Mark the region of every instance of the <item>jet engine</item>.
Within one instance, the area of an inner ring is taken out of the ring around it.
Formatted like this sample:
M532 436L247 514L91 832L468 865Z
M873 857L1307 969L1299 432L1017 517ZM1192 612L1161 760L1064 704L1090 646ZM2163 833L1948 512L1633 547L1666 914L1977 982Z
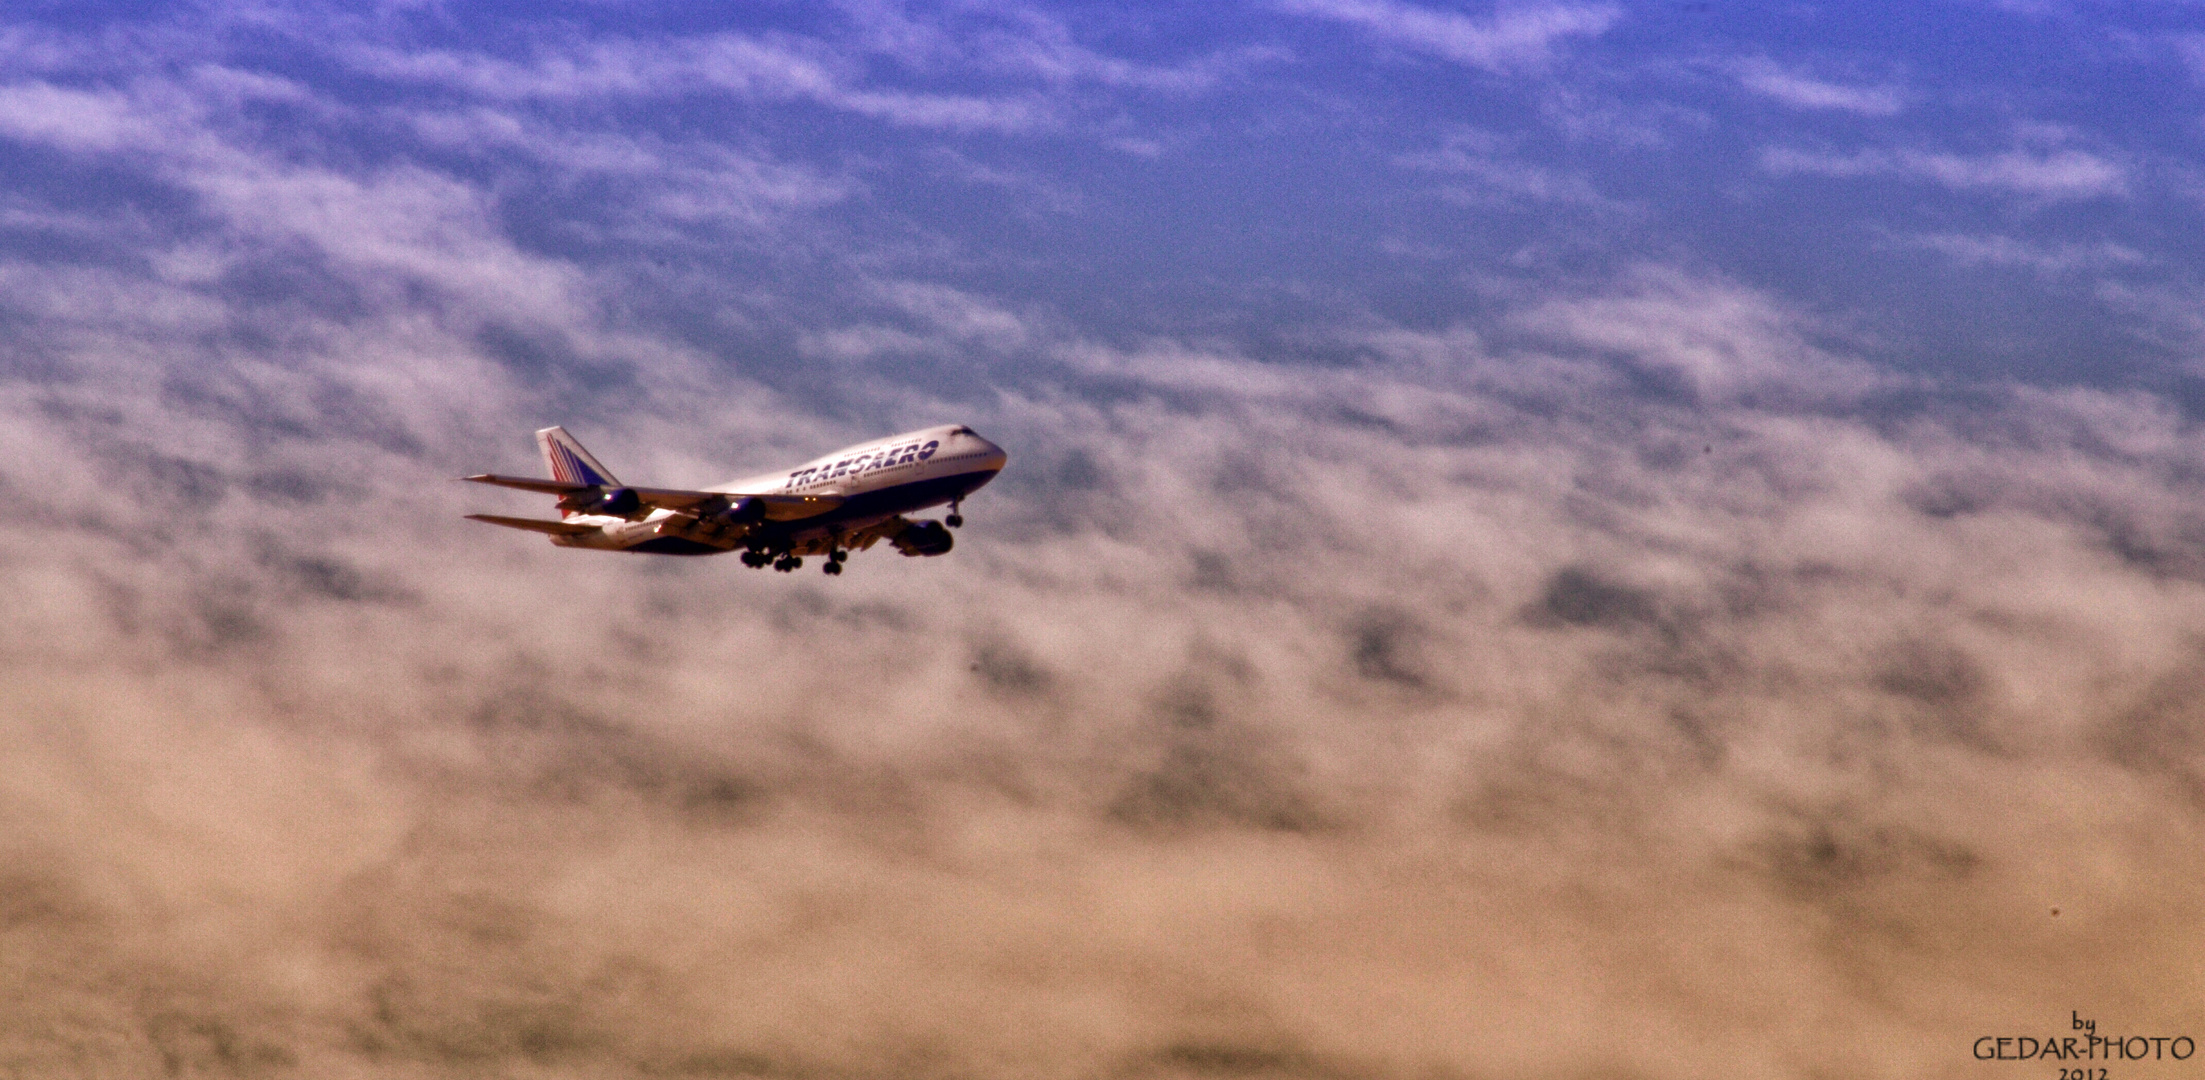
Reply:
M642 504L636 492L632 489L624 487L609 489L593 504L585 512L605 514L625 518L633 517L640 509Z
M950 530L939 522L930 520L913 521L909 527L890 539L892 544L905 556L937 556L949 552L953 546L954 538Z
M634 490L624 487L609 488L590 488L576 491L561 498L557 506L564 513L600 514L632 519L642 508L642 501Z
M729 502L726 507L708 516L706 520L714 526L731 529L753 525L764 520L766 512L765 500L747 496L739 496Z

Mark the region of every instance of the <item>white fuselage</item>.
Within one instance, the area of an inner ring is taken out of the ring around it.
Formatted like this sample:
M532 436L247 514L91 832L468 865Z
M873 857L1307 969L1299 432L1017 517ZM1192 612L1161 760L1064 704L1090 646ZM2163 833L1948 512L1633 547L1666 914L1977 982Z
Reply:
M831 549L841 538L894 516L954 502L992 479L1008 460L1004 450L960 425L943 425L849 446L787 470L753 475L699 490L738 495L788 494L837 496L844 501L838 509L814 517L773 526L791 552ZM589 513L567 515L569 523L598 526L599 532L552 538L563 546L624 550L664 550L670 553L694 553L676 546L687 542L669 539L661 527L674 513L659 508L635 520Z

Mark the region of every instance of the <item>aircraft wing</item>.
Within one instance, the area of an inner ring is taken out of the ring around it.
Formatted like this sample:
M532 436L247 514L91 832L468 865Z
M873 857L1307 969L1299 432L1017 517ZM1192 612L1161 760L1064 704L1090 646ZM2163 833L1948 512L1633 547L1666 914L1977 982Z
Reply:
M764 504L766 519L777 521L795 520L819 515L840 507L846 500L840 495L806 495L772 494L747 495L720 493L716 497L728 499L758 499Z
M710 511L709 504L724 505L738 499L756 499L763 505L766 519L778 521L803 519L825 513L842 505L844 498L835 495L747 494L641 487L625 487L633 492L641 505L681 512ZM560 496L565 499L614 489L560 481L486 474L479 474L461 478L470 481Z
M483 514L465 515L469 519L507 527L556 535L576 535L597 531L598 527L559 521L529 519Z

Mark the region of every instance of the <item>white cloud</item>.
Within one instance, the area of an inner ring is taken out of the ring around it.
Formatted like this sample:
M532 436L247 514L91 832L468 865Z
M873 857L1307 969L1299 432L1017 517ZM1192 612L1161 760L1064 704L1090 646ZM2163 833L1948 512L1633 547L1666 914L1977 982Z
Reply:
M909 4L870 0L837 4L850 29L833 39L852 51L892 61L913 72L982 71L1024 79L1035 79L1059 87L1091 85L1170 95L1200 94L1250 67L1287 58L1283 50L1263 45L1232 47L1175 64L1142 63L1106 53L1080 43L1073 26L1041 5L1011 3L938 7L916 15Z
M1996 155L1972 157L1947 153L1899 154L1900 167L1955 189L2000 188L2025 194L2057 198L2086 198L2126 195L2126 172L2119 164L2085 151L2065 150L2047 153L2011 152Z
M1763 170L1776 176L1809 175L1840 177L1895 175L1927 180L1957 191L1991 190L2051 201L2119 197L2128 194L2128 171L2116 161L2079 149L2039 150L2016 149L1984 156L1914 150L1868 150L1850 154L1835 154L1778 147L1764 150L1760 158Z
M1507 152L1486 139L1458 136L1450 138L1437 150L1399 155L1395 160L1396 165L1451 176L1459 182L1441 191L1444 196L1474 203L1557 203L1614 209L1620 205L1602 195L1586 178L1544 166Z
M844 75L827 50L761 41L745 35L728 33L665 41L605 39L565 49L547 47L526 64L478 53L445 51L411 52L379 48L346 49L347 61L360 71L396 81L442 86L488 101L573 100L610 97L661 98L711 92L760 101L804 100L905 126L963 131L1028 131L1056 123L1050 104L1033 95L987 96L917 92L867 87Z
M28 142L44 143L74 151L111 151L159 139L161 135L147 118L136 112L126 96L113 90L79 91L38 81L0 86L0 135Z
M363 177L293 162L238 145L208 120L211 111L239 99L240 90L262 93L283 88L274 80L207 79L204 70L185 83L136 82L131 93L65 91L39 82L0 87L0 133L74 152L125 157L130 164L197 197L202 208L233 229L238 243L267 247L305 244L353 272L396 275L529 314L557 312L570 303L571 276L557 264L523 255L492 226L489 203L474 189L433 171L401 166Z
M2041 274L2056 275L2146 265L2150 260L2140 252L2117 243L2042 243L2001 235L1979 235L1940 233L1896 238L1900 243L1935 251L1964 265L2027 269Z
M957 131L1027 132L1053 128L1064 122L1064 91L1086 85L1174 94L1202 93L1233 73L1280 57L1277 49L1238 49L1175 66L1140 65L1081 46L1059 21L1015 8L992 12L998 17L962 36L879 6L861 9L852 41L721 33L657 39L598 37L585 42L543 41L524 61L472 52L352 46L342 52L352 67L382 78L455 90L485 102L673 98L706 93L764 102L806 101L908 127ZM895 86L864 74L869 59L890 59L922 79L944 71L989 73L1033 82L989 94L949 93Z
M945 344L959 351L976 347L1000 353L1020 349L1033 341L1034 331L1018 314L980 297L943 285L911 282L887 282L872 290L879 303L895 312L904 325L890 326L871 321L839 329L806 334L801 346L807 354L845 361L864 360L887 354L923 354L939 352Z
M143 45L126 32L109 31L104 38L80 34L73 34L42 26L18 23L0 27L0 67L22 74L33 73L45 74L75 69L102 58L111 59L117 50Z
M294 80L217 64L203 63L191 69L186 82L193 91L208 96L213 101L232 108L247 102L274 102L320 108L326 106L308 87Z
M1549 300L1516 314L1515 323L1562 347L1625 358L1635 368L1674 382L1700 401L1725 401L1753 398L1763 403L1838 407L1897 384L1893 375L1815 347L1802 331L1809 321L1754 290L1677 273L1652 266L1632 273L1627 287L1598 297Z
M1020 355L1032 376L957 402L864 369L810 369L859 416L968 420L1013 449L1012 472L977 497L949 558L861 557L841 580L566 551L457 520L462 509L524 509L524 497L453 489L453 471L527 468L538 379L481 361L461 322L389 293L342 326L296 320L276 361L192 345L248 304L111 271L0 280L32 336L100 377L0 383L0 459L37 465L38 486L8 490L28 525L0 532L16 605L1 630L0 807L11 823L0 1053L31 1068L246 1056L307 1071L887 1072L922 1057L976 1077L1161 1071L1223 1060L1334 1074L1419 1075L1435 1062L1583 1072L1673 1038L1679 1076L1713 1050L1754 1070L1977 1031L1981 1015L2062 1015L2076 990L2180 995L2199 936L2186 788L2205 767L2189 735L2205 579L2191 471L2205 437L2149 396L1996 390L1896 422L1857 412L1864 365L1810 342L1812 321L1752 289L1651 267L1605 291L1531 302L1493 329L1340 331L1366 363L1305 369L1198 342L1097 343L975 292L900 280L877 288L883 318L846 327L919 356ZM681 484L834 446L872 423L823 419L740 380L684 385L680 349L660 343L638 398L584 435L626 477ZM272 179L218 205L291 223L236 242L316 236L355 274L399 264L504 276L507 254L470 240L482 196L399 171L374 180ZM586 308L561 328L598 348L615 339ZM415 417L410 448L378 442L375 417ZM1584 1016L1636 1033L1627 1046L1582 1042ZM2014 914L2019 895L2069 910L2057 928ZM373 244L295 223L355 218ZM144 318L171 297L197 299L189 319ZM1723 913L1703 926L1675 922L1677 906ZM1338 1004L1385 997L1384 1021ZM1646 394L1647 373L1695 392Z
M164 184L191 204L173 219L0 201L0 224L52 231L96 254L0 251L0 454L10 615L0 622L0 1060L27 1074L1053 1075L1706 1073L1921 1073L1922 1047L1964 1047L1986 1017L2058 1017L2083 1000L2193 1001L2205 688L2205 431L2152 394L1945 385L1880 369L1799 306L1739 283L1662 265L1453 325L1321 329L1321 365L1286 344L1102 335L1062 323L1020 290L874 276L831 303L769 281L753 308L796 308L785 391L745 378L725 280L669 275L706 313L674 330L633 314L661 298L607 267L527 247L501 216L503 192L536 181L603 184L681 221L757 220L844 196L852 182L722 146L590 127L528 106L653 94L651 57L573 52L517 64L457 53L394 75L465 99L376 115L424 148L366 162L236 120L245 100L329 109L288 82L220 68L83 89L27 80L0 90L0 130ZM1014 455L946 559L863 554L843 579L574 552L458 519L465 510L541 512L543 500L449 483L454 473L535 468L526 431L563 421L634 481L690 484L787 462L878 431L954 419L977 424ZM961 125L863 79L794 47L689 84ZM1583 191L1472 138L1403 162L1519 199L1569 203ZM1895 155L1831 167L1987 190L2076 190L1988 158L1954 169ZM2066 248L1951 235L1926 242L1961 259L2058 261ZM1457 59L1506 67L1547 52L1492 38Z
M2142 283L2101 279L2095 286L2098 296L2115 310L2130 316L2130 332L2165 349L2185 373L2205 379L2205 290L2192 283Z
M2205 85L2205 33L2177 34L2170 39L2176 51L2189 70L2194 81Z
M1898 88L1884 85L1856 86L1830 82L1799 73L1765 58L1742 62L1738 67L1739 83L1749 90L1795 108L1847 111L1868 116L1888 116L1897 114L1904 108L1904 98Z
M1611 5L1562 4L1504 5L1487 18L1477 18L1390 0L1282 0L1274 6L1291 13L1356 25L1382 41L1493 72L1539 65L1552 59L1559 45L1573 38L1599 36L1623 16L1621 9Z
M762 227L791 212L820 208L846 199L858 188L853 179L732 149L720 143L701 140L674 142L648 134L576 131L572 126L552 124L527 112L481 107L457 111L421 111L405 115L405 120L425 143L447 152L483 156L494 153L524 154L557 171L566 184L607 177L622 183L626 204L604 206L608 217L625 220L626 228L649 228L651 218L690 225L713 222Z

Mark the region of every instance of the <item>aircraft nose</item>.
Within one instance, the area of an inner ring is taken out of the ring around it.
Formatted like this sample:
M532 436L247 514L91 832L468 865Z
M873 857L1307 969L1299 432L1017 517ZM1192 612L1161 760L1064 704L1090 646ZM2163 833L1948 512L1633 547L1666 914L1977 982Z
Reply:
M1001 447L989 440L975 435L974 439L982 450L982 462L984 467L992 471L999 471L1007 464L1007 454Z

